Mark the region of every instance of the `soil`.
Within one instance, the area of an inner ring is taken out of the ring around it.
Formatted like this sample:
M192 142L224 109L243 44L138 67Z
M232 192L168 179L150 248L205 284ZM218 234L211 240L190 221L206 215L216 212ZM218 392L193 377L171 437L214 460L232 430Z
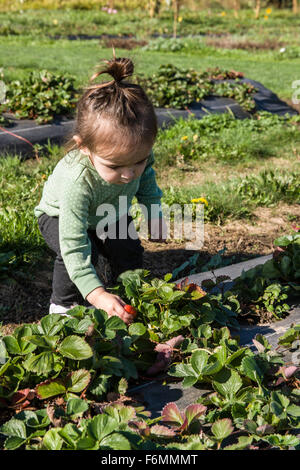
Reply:
M221 37L212 35L207 36L206 41L206 45L218 48L227 49L240 49L253 51L254 50L276 50L282 47L287 45L287 43L271 38L265 38L263 42L252 40L246 39L238 39L231 36L231 34L228 34Z
M281 204L275 208L256 208L253 221L238 220L232 221L228 220L224 225L218 226L207 223L204 227L204 245L200 251L185 250L185 242L178 242L172 241L165 243L155 243L143 240L144 251L144 268L150 270L152 275L156 277L161 277L165 274L171 272L196 253L200 253L199 260L200 265L204 265L214 254L226 247L223 259L231 259L230 264L236 263L260 256L271 254L274 248L273 241L278 237L292 232L292 226L300 223L300 204L291 205ZM48 313L52 274L53 258L49 251L38 271L33 269L29 270L25 277L19 277L15 274L14 279L8 280L0 286L0 318L3 334L10 334L15 327L23 323L35 322ZM253 323L253 319L249 318L249 323ZM183 272L182 277L188 274ZM258 317L255 322L260 322Z
M103 37L102 42L103 42L105 47L109 48L114 47L114 48L131 50L135 48L144 46L148 44L148 42L147 41L128 38L115 38Z

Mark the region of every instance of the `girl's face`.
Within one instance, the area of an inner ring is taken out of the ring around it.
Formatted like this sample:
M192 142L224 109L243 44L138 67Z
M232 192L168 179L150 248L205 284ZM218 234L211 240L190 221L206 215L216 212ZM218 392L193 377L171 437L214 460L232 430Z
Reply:
M91 161L98 173L106 182L116 184L127 184L141 176L146 166L151 149L149 146L143 146L129 153L125 151L120 151L116 153L108 159L103 158L90 152L89 155Z

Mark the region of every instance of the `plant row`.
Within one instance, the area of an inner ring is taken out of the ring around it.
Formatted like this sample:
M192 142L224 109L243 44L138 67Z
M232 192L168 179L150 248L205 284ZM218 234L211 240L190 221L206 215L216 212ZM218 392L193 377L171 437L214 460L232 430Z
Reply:
M200 73L191 69L187 70L180 69L170 64L159 68L158 72L151 77L139 78L138 82L144 86L154 106L180 109L184 109L192 103L212 94L234 98L247 110L255 110L255 104L251 96L255 90L252 85L241 83L221 83L217 81L224 78L235 78L243 76L239 72L222 70L218 68L212 69ZM0 113L13 113L17 119L33 119L40 124L51 122L58 116L71 116L74 112L79 95L79 91L74 86L75 78L69 75L63 75L59 73L53 73L46 70L30 72L24 81L16 80L7 85L6 100L0 107ZM9 120L2 115L0 123L9 125Z
M238 294L251 291L237 282L237 289L217 294L211 293L208 279L201 287L187 281L172 282L172 273L161 279L150 279L148 270L137 270L124 272L118 279L119 284L111 290L118 294L138 312L134 322L129 327L118 317L108 317L105 311L79 306L70 311L70 318L54 314L45 316L39 323L27 324L19 327L10 335L2 337L0 343L0 355L3 364L0 370L0 401L3 408L15 415L1 426L0 431L5 438L4 448L13 450L22 447L28 449L240 449L286 448L299 446L299 440L295 435L299 426L299 371L297 365L286 365L282 352L274 350L263 336L258 335L254 341L257 355L248 347L240 347L239 337L232 337L229 329L238 330ZM127 388L139 383L145 377L150 377L167 372L168 380L182 381L182 388L200 387L198 400L181 412L173 402L166 405L158 419L151 419L149 412L131 398ZM298 294L300 235L277 240L281 250L267 263L259 268L273 280L275 275ZM295 325L278 341L284 348L296 351L300 336L300 326ZM246 282L254 277L244 272L239 281ZM217 285L227 278L216 278Z

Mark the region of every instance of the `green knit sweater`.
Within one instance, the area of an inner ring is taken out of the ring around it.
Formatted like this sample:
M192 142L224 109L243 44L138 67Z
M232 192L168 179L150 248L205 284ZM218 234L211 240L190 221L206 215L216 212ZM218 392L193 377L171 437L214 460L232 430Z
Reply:
M78 150L70 152L61 159L44 185L41 201L34 209L34 213L37 218L44 213L59 217L59 240L62 257L70 278L78 288L84 299L93 290L98 287L103 286L91 262L91 245L86 229L96 229L98 223L105 218L108 224L112 223L127 213L131 205L133 197L146 206L150 218L151 204L159 204L159 218L161 214L161 208L160 203L162 192L156 183L155 172L152 166L154 162L153 152L150 153L146 167L142 175L128 184L114 184L104 181L98 173L87 156ZM110 204L115 208L114 220L107 217L107 213L99 214L99 205ZM127 196L123 200L123 204L120 204L119 196Z

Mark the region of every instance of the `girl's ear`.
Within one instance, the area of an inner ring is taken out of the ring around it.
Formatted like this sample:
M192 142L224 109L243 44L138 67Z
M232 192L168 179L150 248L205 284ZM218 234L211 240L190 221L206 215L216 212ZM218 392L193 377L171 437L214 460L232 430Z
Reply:
M81 152L87 155L89 155L90 154L89 150L85 147L80 147L82 142L81 138L77 135L74 135L73 138L75 141L77 145Z

